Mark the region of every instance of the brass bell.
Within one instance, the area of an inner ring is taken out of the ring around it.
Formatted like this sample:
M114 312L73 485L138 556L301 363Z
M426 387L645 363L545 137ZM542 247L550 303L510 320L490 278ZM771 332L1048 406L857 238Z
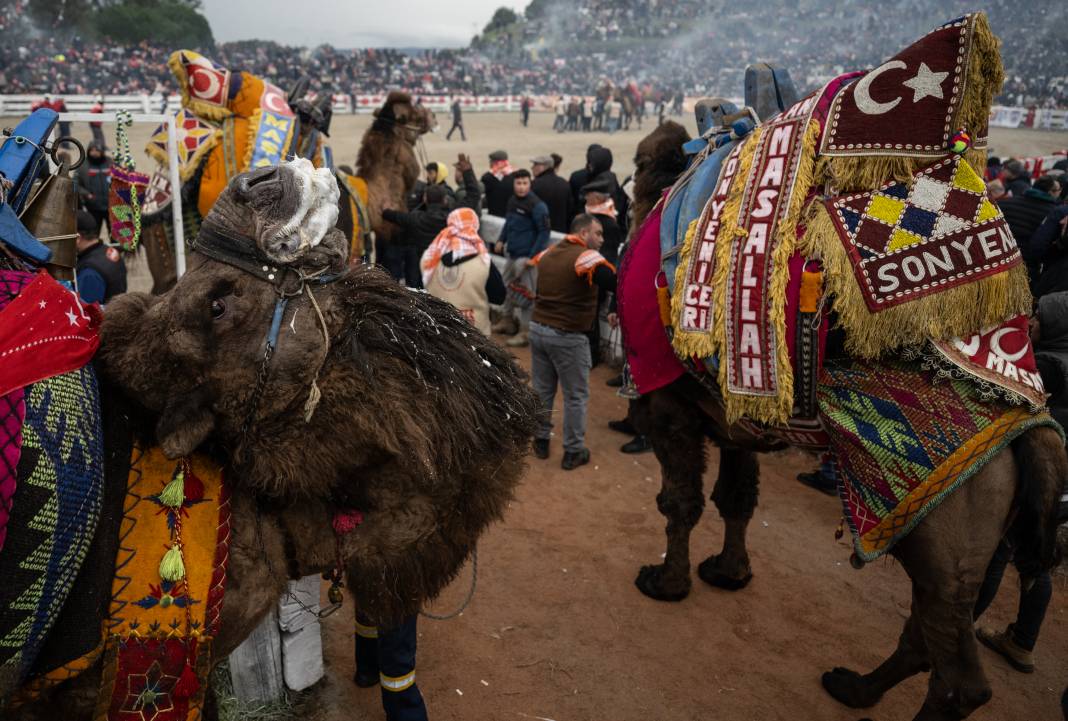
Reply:
M330 603L339 606L343 604L344 598L341 584L334 584L329 587L328 592L328 599Z
M74 281L77 262L77 198L74 183L70 178L68 165L65 161L54 175L49 176L38 187L19 217L29 232L52 250L52 260L46 267L50 275L59 280Z

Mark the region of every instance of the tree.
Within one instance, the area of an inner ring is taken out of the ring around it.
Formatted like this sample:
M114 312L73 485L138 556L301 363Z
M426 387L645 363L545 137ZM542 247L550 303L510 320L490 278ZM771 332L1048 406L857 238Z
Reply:
M505 28L517 22L519 18L515 12L509 8L501 6L497 9L489 22L484 29L484 34L491 33Z
M90 5L88 0L31 0L27 5L27 10L30 16L40 28L59 29L70 29L75 28L90 14Z
M210 26L206 18L198 12L194 6L199 4L198 0L123 0L119 2L108 3L94 14L94 25L98 34L124 44L135 44L145 40L175 47L211 47L214 42Z
M533 20L544 17L548 14L548 10L553 5L553 0L531 0L524 12L526 20Z

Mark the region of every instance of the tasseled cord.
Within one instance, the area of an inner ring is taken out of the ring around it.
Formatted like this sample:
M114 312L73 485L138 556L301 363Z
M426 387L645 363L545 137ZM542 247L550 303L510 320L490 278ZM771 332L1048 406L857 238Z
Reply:
M323 355L312 381L307 400L304 406L304 421L309 423L321 399L321 392L317 383L318 377L329 354L330 346L329 333L325 319L315 296L308 285L305 285L305 289L315 310L321 325L325 345Z

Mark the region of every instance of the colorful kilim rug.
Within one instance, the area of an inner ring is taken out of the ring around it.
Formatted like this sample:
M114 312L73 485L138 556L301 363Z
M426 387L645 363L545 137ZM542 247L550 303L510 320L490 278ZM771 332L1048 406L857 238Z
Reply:
M21 431L25 414L24 396L22 388L16 388L0 396L0 552L2 552L14 494L17 486L17 466L21 451L22 440ZM33 277L30 273L4 272L0 274L0 312L15 298Z
M110 608L105 627L104 673L95 718L99 721L180 721L199 718L207 682L213 636L217 634L225 584L230 534L230 504L221 466L200 455L188 460L169 461L159 449L134 447Z
M5 547L0 557L0 668L0 705L27 675L78 574L98 522L103 484L103 446L97 382L91 365L43 380L24 389L25 419L22 429L22 445L17 472L19 486L14 496Z
M937 381L935 371L923 370L918 363L892 360L874 361L826 361L821 377L819 402L824 424L829 431L839 473L839 490L858 556L868 562L887 552L947 496L1023 432L1038 425L1057 426L1047 413L1032 414L1029 409L981 400L971 382L954 379Z
M205 154L211 151L219 142L219 132L211 125L200 119L190 109L182 108L175 113L174 120L177 137L177 151L180 179L185 182L193 175ZM161 124L152 135L145 149L146 153L155 159L164 167L169 167L168 140L167 124ZM145 204L144 212L148 213L154 210ZM164 179L168 186L166 196L170 195L169 182Z

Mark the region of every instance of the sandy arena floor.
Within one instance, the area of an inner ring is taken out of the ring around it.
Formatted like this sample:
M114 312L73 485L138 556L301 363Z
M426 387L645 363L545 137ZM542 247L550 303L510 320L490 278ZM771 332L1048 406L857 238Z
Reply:
M892 651L909 607L909 587L902 569L891 561L877 562L858 572L850 568L848 543L832 538L842 512L838 501L801 486L793 476L814 466L813 459L795 451L764 458L761 501L749 533L755 579L748 589L733 594L708 587L695 578L691 597L678 604L657 603L639 594L632 582L641 564L658 562L664 550L664 523L655 506L660 471L652 454L625 456L616 450L627 439L606 429L605 422L625 415L625 403L603 384L612 372L604 367L593 370L588 439L594 462L569 474L559 469L559 443L548 461L531 460L530 469L504 521L492 527L479 548L478 590L463 616L447 622L421 621L419 682L434 720L651 721L727 720L852 721L866 715L881 721L911 720L926 693L926 675L904 683L867 714L839 707L819 686L819 673L841 664L868 672ZM586 145L596 141L612 148L620 178L630 172L632 152L641 132L552 134L550 115L534 115L530 128L521 128L515 115L468 115L468 142L445 142L443 129L425 141L427 159L451 161L459 150L473 155L480 174L490 151L505 147L517 165L540 153L560 152L566 173L582 165ZM1061 574L1036 654L1038 670L1028 677L982 647L979 652L995 692L993 701L971 717L978 721L1053 721L1068 674L1068 594ZM382 719L378 689L360 690L353 683L351 603L325 621L327 677L309 701L315 721ZM992 151L1002 155L1032 155L1068 146L1068 133L993 130ZM368 116L335 117L332 143L339 162L352 162ZM691 544L693 565L720 548L723 530L711 502ZM984 621L1002 626L1012 619L1017 598L1012 573ZM467 592L470 567L431 609L438 613L450 612ZM133 145L140 149L150 129L136 127ZM711 449L707 493L715 477L716 451Z

